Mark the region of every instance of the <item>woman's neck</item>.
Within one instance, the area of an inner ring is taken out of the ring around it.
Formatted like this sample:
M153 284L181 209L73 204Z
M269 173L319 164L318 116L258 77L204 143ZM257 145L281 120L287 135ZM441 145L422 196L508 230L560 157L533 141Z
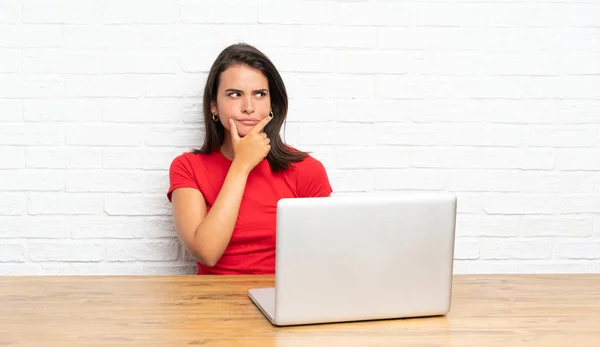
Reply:
M220 148L221 153L228 159L232 161L234 156L233 155L233 149L231 139L231 135L226 132L224 135L224 139L223 143Z

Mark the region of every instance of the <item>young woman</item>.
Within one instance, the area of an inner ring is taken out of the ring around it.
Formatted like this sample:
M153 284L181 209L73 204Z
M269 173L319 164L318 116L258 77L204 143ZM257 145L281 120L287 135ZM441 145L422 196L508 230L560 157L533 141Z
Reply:
M182 154L174 159L170 167L170 187L166 195L172 204L172 212L177 235L186 249L197 261L199 274L273 274L275 270L276 205L280 198L327 197L332 191L325 168L316 158L283 143L279 132L287 116L288 102L286 88L279 73L271 61L255 47L245 44L234 44L224 49L216 59L208 75L203 98L203 112L206 134L203 145L200 149Z

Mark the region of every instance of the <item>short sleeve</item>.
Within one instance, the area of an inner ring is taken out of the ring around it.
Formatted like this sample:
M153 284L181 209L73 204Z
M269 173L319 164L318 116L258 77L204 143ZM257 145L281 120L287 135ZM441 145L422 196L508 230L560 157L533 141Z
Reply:
M198 183L194 178L193 169L188 157L184 153L174 159L171 164L169 171L169 178L170 184L169 189L167 193L167 198L171 203L171 196L173 191L178 188L185 188L183 187L194 188L200 190Z
M325 168L321 162L315 158L309 155L304 160L298 167L297 177L298 181L298 193L299 197L324 197L330 195L332 192L332 188Z

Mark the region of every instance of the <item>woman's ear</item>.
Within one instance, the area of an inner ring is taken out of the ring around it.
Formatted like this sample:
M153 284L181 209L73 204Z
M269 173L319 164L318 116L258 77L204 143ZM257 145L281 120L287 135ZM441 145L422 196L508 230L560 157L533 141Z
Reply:
M215 114L219 113L217 111L216 102L212 101L211 104L211 113L213 114Z

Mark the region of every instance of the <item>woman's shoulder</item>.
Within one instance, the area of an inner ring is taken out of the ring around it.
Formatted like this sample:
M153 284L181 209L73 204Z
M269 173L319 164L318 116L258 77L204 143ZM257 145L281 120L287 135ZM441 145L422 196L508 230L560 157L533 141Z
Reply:
M297 193L299 197L310 197L327 196L332 193L332 189L326 169L321 161L307 152L307 154L303 160L292 164L292 169L296 182ZM295 151L298 149L290 148Z
M215 152L205 154L198 151L188 151L179 154L174 157L171 162L171 167L182 166L198 167L199 166L206 166L207 163L213 162L218 160L217 156Z

